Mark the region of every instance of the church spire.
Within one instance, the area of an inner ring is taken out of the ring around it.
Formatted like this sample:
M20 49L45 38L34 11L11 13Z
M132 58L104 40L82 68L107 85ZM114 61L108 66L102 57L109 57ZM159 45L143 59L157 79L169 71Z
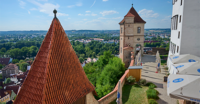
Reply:
M71 45L69 40L60 22L56 17L57 10L53 10L54 16L55 16L45 37L37 54L35 59L23 84L15 100L14 104L71 104L82 98L88 94L88 93L93 92L96 94L94 86L91 84L86 75L73 48Z

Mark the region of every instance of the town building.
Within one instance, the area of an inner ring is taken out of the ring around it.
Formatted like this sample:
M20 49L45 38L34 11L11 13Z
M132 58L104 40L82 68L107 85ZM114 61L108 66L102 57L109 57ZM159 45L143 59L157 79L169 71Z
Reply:
M54 18L48 31L46 35L35 59L21 88L17 95L16 100L15 98L14 104L73 104L88 104L93 96L93 94L96 94L94 86L90 82L87 77L71 44L60 22L56 16L57 11L54 9Z
M0 89L0 102L5 102L6 103L10 101L10 94L2 89Z
M133 7L134 6L132 6L128 13L125 15L123 20L119 23L120 27L120 46L119 48L120 52L120 57L125 64L125 67L128 67L130 65L131 59L131 52L134 52L136 55L139 50L140 50L142 51L142 55L143 53L144 41L144 26L146 22L141 18ZM140 49L138 50L135 49L138 48Z
M19 71L18 66L15 64L10 63L9 65L5 66L2 70L2 77L4 78L9 77L13 74L17 74Z
M0 64L5 65L7 65L11 63L12 62L12 58L0 58Z
M173 0L173 6L171 22L171 37L170 42L169 56L172 55L190 54L195 55L200 57L200 42L199 44L200 38L200 24L199 20L200 16L200 9L199 4L200 6L200 1L198 0L191 0L193 1L187 0Z

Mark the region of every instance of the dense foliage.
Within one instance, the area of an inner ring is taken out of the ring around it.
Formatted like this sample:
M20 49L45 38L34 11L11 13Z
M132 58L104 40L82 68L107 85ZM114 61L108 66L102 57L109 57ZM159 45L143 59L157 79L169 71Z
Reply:
M25 61L27 60L20 60L19 63L16 63L20 70L24 72L26 72L27 68L28 65L29 67L29 64Z
M121 77L125 71L125 67L120 58L112 56L110 51L105 51L103 55L100 56L97 62L93 63L85 64L87 65L83 67L86 74L91 83L97 88L95 89L98 95L98 97L95 97L98 99L104 96L112 91L116 85L118 81Z
M8 78L5 80L5 84L7 84L11 82L11 80L12 79Z
M118 54L119 52L119 42L118 44L112 43L113 44L99 42L97 41L92 41L89 43L85 44L78 41L71 41L71 44L76 53L79 58L80 62L84 62L82 61L86 59L85 58L91 57L92 58L96 58L98 56L103 55L104 50L105 51L109 51L113 54Z

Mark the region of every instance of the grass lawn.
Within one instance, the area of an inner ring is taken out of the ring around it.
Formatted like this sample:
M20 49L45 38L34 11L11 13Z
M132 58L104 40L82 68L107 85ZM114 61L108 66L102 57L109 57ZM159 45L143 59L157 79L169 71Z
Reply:
M123 95L122 96L122 100L123 104L148 104L147 96L146 94L146 90L149 88L145 86L140 86L136 84L134 85L129 85L125 84L122 91ZM116 100L114 100L114 101L109 104L116 104Z

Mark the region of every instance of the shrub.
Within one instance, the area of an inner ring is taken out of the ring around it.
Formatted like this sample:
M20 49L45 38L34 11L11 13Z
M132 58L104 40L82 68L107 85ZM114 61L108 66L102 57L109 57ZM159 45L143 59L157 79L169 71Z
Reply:
M13 59L12 62L14 64L19 63L19 60L17 59Z
M134 80L136 79L131 76L130 76L127 78L127 82L130 83L135 83L136 80Z
M153 89L156 88L156 85L152 84L150 84L149 89Z
M146 80L144 79L140 79L138 83L144 85L146 84Z
M11 79L9 78L7 78L5 82L5 84L11 83Z
M158 91L154 89L148 89L146 92L148 100L149 99L159 99L158 95Z
M154 84L155 83L149 82L144 85L148 86L152 85L151 84L155 86L154 88L158 87Z
M154 99L150 99L148 100L149 104L158 104Z

